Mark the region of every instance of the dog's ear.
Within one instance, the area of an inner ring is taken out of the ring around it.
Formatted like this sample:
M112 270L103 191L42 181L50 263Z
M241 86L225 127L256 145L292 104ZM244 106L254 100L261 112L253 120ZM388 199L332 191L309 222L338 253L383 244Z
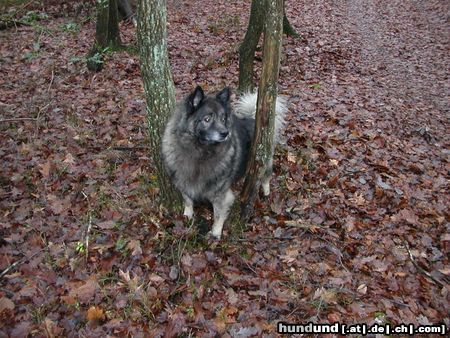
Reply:
M197 86L193 92L188 96L186 100L187 112L191 114L192 113L197 109L203 100L204 98L204 93L201 87Z
M227 105L230 99L230 91L229 87L225 87L225 88L216 94L216 98L225 105Z

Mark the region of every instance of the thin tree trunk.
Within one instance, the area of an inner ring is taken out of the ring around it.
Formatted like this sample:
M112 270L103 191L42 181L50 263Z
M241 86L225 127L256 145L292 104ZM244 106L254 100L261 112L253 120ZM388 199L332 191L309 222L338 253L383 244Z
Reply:
M253 63L256 50L264 25L264 13L265 1L257 0L253 0L251 4L251 9L248 27L243 41L239 49L239 92L248 92L253 90L253 78L254 76Z
M141 63L141 71L144 87L147 105L147 113L148 129L151 151L151 155L156 167L160 193L161 201L166 208L171 209L179 205L179 195L174 189L163 168L161 157L161 139L166 122L168 118L175 106L175 91L169 62L166 38L167 34L166 29L166 22L167 12L165 0L139 0L138 7L138 19L137 34L139 51Z
M256 49L262 32L264 28L264 23L266 16L266 2L261 0L252 0L249 22L244 39L239 49L239 86L238 91L242 93L252 91L253 89L253 83L254 71L253 66ZM283 33L294 38L299 36L290 23L285 13L285 8L283 3Z
M261 78L259 84L257 106L255 129L247 172L246 178L241 196L241 214L244 220L247 220L253 211L253 205L259 186L258 179L262 177L264 171L269 161L273 155L273 140L275 116L275 105L277 93L277 86L280 63L280 59L282 36L283 0L265 0L266 4L266 17L264 31L263 62Z
M90 71L98 71L102 69L103 65L103 52L107 47L111 47L115 48L121 45L118 22L118 17L117 0L105 0L97 2L97 11L96 32L94 44L87 57L87 66Z
M286 36L295 37L295 38L300 36L292 26L289 21L286 15L287 14L284 14L283 19L283 31Z
M109 43L109 33L108 35L109 27L109 16L110 12L109 5L109 1L101 1L97 3L97 16L96 27L95 44L99 47L107 47Z
M289 21L286 15L285 8L285 6L284 5L283 12L283 33L287 35L285 36L295 37L299 37L299 35L292 26Z
M124 20L127 20L133 17L134 13L130 3L129 0L118 0L118 8L120 17Z
M109 0L109 11L108 34L108 45L112 47L120 47L121 45L120 35L119 30L119 20L118 5L117 0Z

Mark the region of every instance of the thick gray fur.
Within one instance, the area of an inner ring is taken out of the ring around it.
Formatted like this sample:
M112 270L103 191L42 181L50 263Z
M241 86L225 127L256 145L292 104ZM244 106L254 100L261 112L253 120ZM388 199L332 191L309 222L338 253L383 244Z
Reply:
M162 150L163 160L166 170L175 186L183 195L185 206L184 213L187 217L192 218L194 201L211 202L214 210L214 222L211 233L215 238L220 239L223 226L234 200L234 195L231 189L232 184L239 180L245 173L254 127L254 115L256 103L256 93L250 93L243 95L236 105L236 112L230 107L230 93L228 87L215 94L205 95L201 88L197 87L187 98L178 104L165 129L162 142ZM278 136L284 124L284 117L286 113L286 100L280 97L277 101L275 128L275 140L278 140ZM264 195L270 194L269 185L272 168L271 160L262 181Z

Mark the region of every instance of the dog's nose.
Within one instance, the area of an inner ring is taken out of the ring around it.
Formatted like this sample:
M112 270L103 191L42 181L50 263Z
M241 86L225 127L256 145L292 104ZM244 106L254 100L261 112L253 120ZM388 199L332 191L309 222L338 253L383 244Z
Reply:
M225 139L226 138L228 137L229 133L228 131L224 131L226 132L221 132L220 134L221 138Z

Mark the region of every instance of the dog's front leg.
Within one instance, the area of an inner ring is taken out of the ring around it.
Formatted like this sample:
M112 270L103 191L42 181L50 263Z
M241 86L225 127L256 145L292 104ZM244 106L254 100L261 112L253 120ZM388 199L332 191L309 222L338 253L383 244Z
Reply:
M233 203L235 198L233 193L230 188L225 193L225 194L220 196L220 198L216 198L213 202L214 216L214 221L211 233L212 237L213 236L217 239L221 238L222 231L224 223L229 213L230 208Z
M189 218L190 219L192 219L194 214L193 205L193 200L186 195L184 194L182 194L184 201L184 211L183 215Z
M273 170L273 160L274 159L270 158L265 169L261 182L264 196L269 196L270 194L270 182Z
M273 160L275 149L275 141L277 140L274 140L272 146L270 156L270 158L266 164L266 165L261 182L264 196L269 196L270 194L270 182L273 171Z

